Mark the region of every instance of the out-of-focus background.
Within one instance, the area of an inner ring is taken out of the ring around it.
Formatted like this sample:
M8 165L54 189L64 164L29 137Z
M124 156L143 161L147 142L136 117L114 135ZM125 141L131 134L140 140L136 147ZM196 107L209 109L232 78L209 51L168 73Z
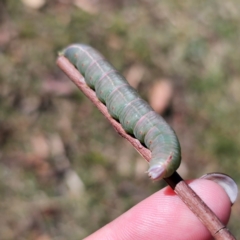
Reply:
M183 161L179 173L186 179L199 177L208 172L219 171L231 175L239 185L240 153L240 50L239 46L240 34L240 6L238 0L220 1L215 0L205 1L144 0L136 1L118 0L114 1L106 0L0 0L0 7L0 231L2 240L19 239L47 240L74 239L81 239L112 220L140 201L164 186L164 183L151 183L146 174L147 164L129 144L117 134L105 119L91 103L69 80L55 64L58 52L69 44L77 42L87 43L98 49L129 81L139 92L172 126L179 137L182 148ZM240 202L238 201L233 208L229 228L239 238Z

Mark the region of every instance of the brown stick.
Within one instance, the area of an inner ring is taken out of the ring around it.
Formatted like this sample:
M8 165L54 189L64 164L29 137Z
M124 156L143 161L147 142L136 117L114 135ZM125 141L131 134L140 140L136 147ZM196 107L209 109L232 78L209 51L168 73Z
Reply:
M212 211L201 199L183 180L176 171L172 176L164 179L171 187L180 198L188 207L199 219L206 227L210 232L215 239L220 240L234 240L235 238ZM97 107L103 114L108 120L119 134L130 142L137 151L149 162L151 158L151 153L148 149L141 145L139 141L126 133L119 122L118 122L111 117L106 107L103 103L98 100L94 91L88 87L83 77L75 67L69 62L67 58L60 56L57 61L57 64L65 73L77 86Z

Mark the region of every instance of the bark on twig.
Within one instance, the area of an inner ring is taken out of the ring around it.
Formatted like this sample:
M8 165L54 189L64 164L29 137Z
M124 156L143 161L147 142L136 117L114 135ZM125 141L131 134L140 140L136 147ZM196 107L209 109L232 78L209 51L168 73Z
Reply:
M183 180L176 171L172 176L164 179L171 187L179 197L187 206L200 220L206 227L210 232L213 237L217 240L234 240L235 238L212 211L201 199ZM108 112L107 108L103 103L98 100L94 91L88 87L83 77L75 67L69 62L67 58L60 56L57 61L57 64L65 73L77 86L97 107L103 114L108 120L119 134L130 142L135 149L148 161L151 159L151 152L146 148L135 138L127 134L122 127L120 123L113 119Z

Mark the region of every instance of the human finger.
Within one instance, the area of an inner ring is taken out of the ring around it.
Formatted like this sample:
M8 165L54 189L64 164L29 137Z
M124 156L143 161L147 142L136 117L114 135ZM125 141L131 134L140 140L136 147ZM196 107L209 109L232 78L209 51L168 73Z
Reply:
M162 239L169 240L173 239L176 240L204 240L211 239L211 235L207 229L170 188L171 187L166 187L147 198L116 219L88 237L84 240L110 239L119 240L147 240L145 239L157 240ZM231 207L231 203L227 194L219 185L212 181L201 179L190 182L190 186L214 212L225 225L230 217Z

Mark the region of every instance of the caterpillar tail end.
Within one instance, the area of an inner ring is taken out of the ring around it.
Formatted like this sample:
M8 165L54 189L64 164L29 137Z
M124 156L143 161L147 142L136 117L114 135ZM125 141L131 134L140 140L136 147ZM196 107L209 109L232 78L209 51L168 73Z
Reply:
M155 166L151 166L148 170L148 175L151 179L155 181L158 180L162 179L164 176L166 172L166 169L164 165L153 165Z

